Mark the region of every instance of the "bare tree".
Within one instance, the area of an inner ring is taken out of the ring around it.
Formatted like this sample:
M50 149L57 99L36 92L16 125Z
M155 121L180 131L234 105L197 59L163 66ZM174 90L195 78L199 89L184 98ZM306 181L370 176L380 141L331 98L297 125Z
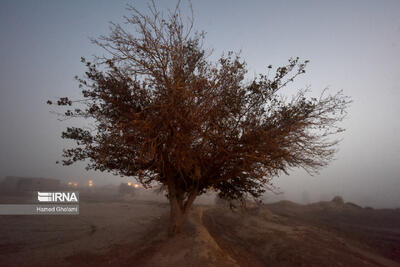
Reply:
M105 56L97 57L93 63L81 59L88 68L83 78L77 78L84 98L72 101L68 97L60 98L55 104L69 108L63 115L67 118L81 117L94 122L94 129L68 127L61 136L76 141L76 146L64 150L63 164L69 165L77 161L89 159L87 169L92 169L111 172L119 175L136 177L145 188L161 183L166 189L171 208L170 235L178 233L186 215L196 197L211 189L216 190L223 199L242 199L248 196L258 198L267 189L273 189L272 178L295 167L302 167L310 173L315 173L332 159L338 140L332 140L330 136L343 130L336 125L343 119L350 100L340 92L329 96L326 91L318 98L307 97L307 90L299 90L297 94L289 98L281 96L279 92L299 75L305 72L307 61L302 62L297 58L290 59L288 64L273 71L272 65L267 67L268 72L250 80L246 78L246 63L237 55L231 52L212 63L203 47L204 33L193 32L193 19L185 19L178 6L164 14L152 3L147 14L140 12L132 6L128 7L131 15L126 18L126 29L118 24L111 24L111 34L92 40L107 52Z

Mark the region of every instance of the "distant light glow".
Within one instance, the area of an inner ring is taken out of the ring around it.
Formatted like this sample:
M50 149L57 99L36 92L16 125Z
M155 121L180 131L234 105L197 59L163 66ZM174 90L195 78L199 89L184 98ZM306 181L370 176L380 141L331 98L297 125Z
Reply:
M129 185L127 186L132 186L132 183L130 182L126 183Z
M135 189L139 188L139 184L135 183L137 184L134 184L134 188L137 188Z

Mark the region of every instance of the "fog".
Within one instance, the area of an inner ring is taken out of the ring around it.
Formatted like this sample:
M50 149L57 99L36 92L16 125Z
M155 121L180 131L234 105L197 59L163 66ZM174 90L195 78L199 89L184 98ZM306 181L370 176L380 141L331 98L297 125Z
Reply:
M313 93L319 94L326 86L333 92L343 89L354 101L343 124L345 129L335 161L317 175L311 177L304 170L293 170L290 175L275 178L275 185L279 187L282 195L266 194L265 200L288 199L300 202L309 202L329 199L340 194L344 199L364 206L383 207L400 207L400 144L399 140L400 126L399 114L400 86L400 1L394 1L373 1L331 2L309 1L303 2L293 1L290 5L263 1L217 1L193 1L196 28L207 32L205 46L214 50L214 57L228 50L239 51L248 64L251 76L265 71L269 64L276 66L286 64L288 58L297 56L311 61L306 74L283 92L290 95L297 89L310 85ZM0 11L0 126L0 177L11 176L45 177L84 182L92 178L96 185L119 183L130 179L92 171L84 171L84 163L67 167L54 164L61 159L62 148L72 145L61 138L61 131L75 121L60 122L45 103L49 99L65 96L79 96L78 85L72 77L85 73L79 57L104 53L91 43L88 38L108 33L108 21L120 22L125 10L125 1L98 1L94 4L89 2L45 1L2 1ZM145 8L144 2L139 2L139 8Z

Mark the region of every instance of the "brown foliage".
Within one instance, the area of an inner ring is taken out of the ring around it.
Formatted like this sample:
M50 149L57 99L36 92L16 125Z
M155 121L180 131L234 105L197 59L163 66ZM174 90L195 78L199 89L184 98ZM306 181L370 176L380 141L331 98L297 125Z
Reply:
M95 127L92 131L82 128L69 127L63 134L63 138L75 140L78 146L64 151L64 164L69 165L76 161L89 159L88 169L112 172L119 175L136 177L145 187L158 183L165 185L171 203L172 224L179 225L196 196L212 188L224 198L239 199L249 195L258 198L266 189L272 189L271 178L298 166L312 173L317 171L332 159L337 141L328 137L343 130L336 125L344 118L346 108L351 101L340 92L331 96L324 93L318 98L307 97L306 90L299 90L297 94L288 100L277 93L299 75L305 72L307 61L301 62L298 58L290 59L288 65L277 68L274 75L261 75L249 81L246 77L246 63L231 51L214 63L209 61L207 54L202 45L204 33L193 33L191 20L186 24L178 7L164 16L153 4L148 15L141 13L130 5L131 16L125 18L131 31L113 23L111 33L92 41L106 50L109 55L96 58L94 64L82 59L88 68L84 78L77 78L84 98L75 102L63 97L55 104L78 107L64 112L65 117L81 117L95 121Z

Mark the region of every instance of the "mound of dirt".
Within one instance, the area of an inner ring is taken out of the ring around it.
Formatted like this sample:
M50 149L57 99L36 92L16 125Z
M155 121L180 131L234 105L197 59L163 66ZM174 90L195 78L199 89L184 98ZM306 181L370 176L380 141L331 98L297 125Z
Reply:
M220 248L229 253L231 257L241 266L361 266L396 266L400 265L392 260L383 256L375 250L358 241L341 234L334 230L294 219L290 219L275 215L268 218L255 214L251 210L246 215L244 212L236 213L218 208L205 210L204 224ZM286 202L286 206L292 209L296 206ZM303 211L308 207L297 205Z
M170 267L175 266L227 266L225 267L240 266L226 252L221 249L207 230L202 223L203 211L203 207L197 207L190 212L187 223L185 225L182 233L172 238L166 239L157 244L153 253L149 253L146 257L141 259L141 263L137 261L135 266L163 266Z
M344 201L342 197L340 196L336 196L330 201L338 205L343 205L344 203Z
M353 251L358 250L371 256L378 255L379 260L374 260L377 262L387 262L381 265L388 266L400 266L400 223L400 213L392 209L366 209L352 203L338 204L331 201L314 203L304 206L300 206L296 209L290 208L286 208L285 205L273 204L266 205L272 212L281 217L285 218L284 222L303 225L324 231L346 240L346 244L351 244ZM328 249L321 245L320 249Z

